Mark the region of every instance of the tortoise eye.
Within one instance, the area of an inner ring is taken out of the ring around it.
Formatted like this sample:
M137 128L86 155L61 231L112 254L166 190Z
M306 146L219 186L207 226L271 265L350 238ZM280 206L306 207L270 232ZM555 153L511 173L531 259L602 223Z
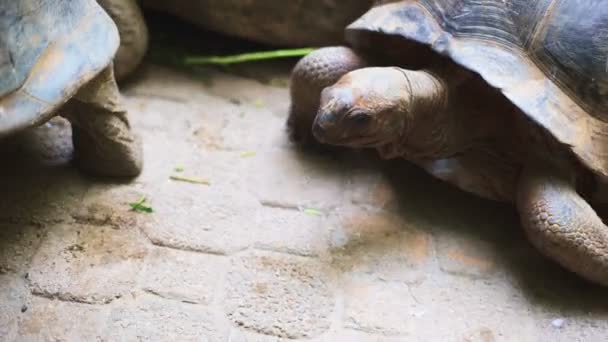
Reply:
M364 112L355 112L350 115L350 120L353 122L358 125L363 125L367 124L371 120L371 116L368 114Z

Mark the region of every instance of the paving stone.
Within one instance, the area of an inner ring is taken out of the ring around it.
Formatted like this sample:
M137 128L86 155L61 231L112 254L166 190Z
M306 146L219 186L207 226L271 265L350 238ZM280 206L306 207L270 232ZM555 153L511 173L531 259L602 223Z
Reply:
M214 342L226 341L229 333L229 328L226 322L216 317L212 308L204 306L156 298L149 296L141 296L134 300L124 301L111 312L106 329L108 340L113 342L142 341L205 341Z
M184 170L180 172L174 171L170 174L185 177L192 177L205 180L209 182L208 189L219 191L226 187L234 189L241 189L245 188L249 185L247 176L251 171L252 159L242 152L238 151L220 151L206 150L202 148L190 147L185 153L177 154L174 159L174 164L169 166L173 169L179 166ZM198 185L198 187L204 187L204 185ZM194 186L190 183L190 187Z
M0 223L0 274L7 272L16 273L20 275L24 274L32 257L39 245L44 231L40 227L24 224L16 224Z
M415 335L422 321L421 316L425 315L425 308L414 296L408 284L404 283L388 282L375 283L367 281L351 281L345 287L345 327L366 332L387 335Z
M391 336L374 334L368 333L361 331L349 329L343 329L338 331L329 333L325 335L321 341L326 342L342 341L355 342L419 342L426 342L426 340L420 339L415 336Z
M160 135L154 135L156 136L143 138L144 167L140 176L135 179L135 182L141 185L145 189L169 182L170 176L174 173L176 168L183 166L184 161L188 161L191 157L193 147L185 141L173 139Z
M138 76L138 81L123 87L120 91L128 97L133 97L149 99L162 99L166 101L178 103L188 103L202 101L215 96L210 96L208 85L202 79L187 73L178 71L159 65L146 64L142 66L141 71ZM166 112L160 111L161 116L166 116ZM211 71L210 77L214 76Z
M99 306L45 299L47 298L34 297L31 303L19 325L19 336L18 341L28 342L41 341L103 341L103 332L109 311L108 306Z
M268 111L278 116L286 116L289 105L289 101L288 88L282 87L265 86L258 81L231 75L211 72L210 75L213 79L207 85L204 92L229 99L235 99L247 106Z
M107 226L75 225L71 226L60 224L50 228L38 251L33 258L29 272L30 284L33 292L46 297L55 297L66 300L89 303L106 303L129 292L135 284L136 278L147 249L145 241L135 229L117 229Z
M267 95L263 92L258 92L262 97L251 100L238 94L229 94L225 93L214 96L209 93L208 89L192 95L191 89L184 89L183 85L172 83L165 86L161 91L155 87L139 86L129 91L130 96L129 101L130 106L141 113L135 125L145 131L144 138L152 133L149 140L155 140L159 134L168 138L182 137L194 145L207 150L226 150L249 151L267 147L288 146L289 144L285 131L284 112L268 108L263 99ZM187 83L193 83L189 79L182 79ZM169 117L166 113L173 113Z
M21 317L23 309L30 307L30 297L23 279L11 274L0 274L0 341L13 341L17 339L18 322Z
M334 292L333 275L326 265L314 259L273 252L253 251L234 256L232 266L227 276L224 306L229 319L242 328L263 334L287 338L309 338L317 336L326 331L330 325L330 317L334 308Z
M157 96L152 94L140 93L139 90L131 90L125 98L125 103L128 109L131 110L134 129L136 129L143 138L146 143L153 140L164 141L171 139L175 140L179 137L185 137L192 131L193 125L202 110L186 99L174 98L170 96Z
M517 281L521 287L521 291L528 301L531 309L535 315L537 330L536 341L542 341L573 342L594 341L606 341L608 337L608 304L605 287L597 286L591 286L574 274L568 272L545 259L534 261L533 254L524 249L519 260L525 261L529 268Z
M8 174L0 178L0 187L4 193L0 201L0 221L20 223L31 223L41 225L45 225L60 222L65 222L71 219L68 208L76 206L82 199L86 191L87 185L83 177L74 170L62 167L43 167L19 174Z
M406 341L539 341L535 324L534 313L527 308L525 299L517 292L500 282L486 282L459 277L449 277L441 281L426 282L418 285L411 285L395 282L373 282L363 279L357 279L346 284L345 303L345 327L377 335L400 336Z
M398 195L394 186L393 187L386 175L383 174L379 168L371 169L367 168L362 170L354 170L348 179L347 193L346 197L350 199L353 204L366 205L370 205L377 208L390 208L395 206L395 202L398 201Z
M345 179L344 170L340 169L339 161L330 159L329 157L317 156L312 155L292 149L284 149L278 148L259 152L253 160L248 178L250 186L258 198L263 202L274 206L298 208L299 207L326 208L342 204Z
M233 328L230 332L228 339L228 341L233 342L279 342L283 340L283 339L273 336L266 335L254 333L237 328Z
M604 314L596 312L594 314L584 313L580 313L572 315L555 315L551 317L547 317L539 320L538 325L538 330L537 341L544 341L567 342L608 341L608 314L605 310Z
M166 184L156 193L150 197L150 202L155 211L144 224L145 233L153 243L162 246L218 254L229 254L243 249L249 246L256 213L260 206L259 202L245 192L214 185L210 186L188 183L172 182Z
M273 146L282 132L278 125L284 126L284 120L271 112L264 106L262 98L256 99L253 104L238 94L229 93L213 94L208 87L201 87L200 83L185 75L167 72L168 81L164 84L155 84L154 80L150 84L140 83L128 90L130 106L141 112L140 120L136 120L136 126L141 128L147 133L158 133L172 137L185 137L190 143L207 150L248 150L255 149L265 146ZM260 131L264 133L263 137L274 137L274 139L260 139L260 135L251 133ZM264 92L258 92L263 97L267 96ZM200 89L197 93L192 89ZM242 81L246 83L252 83L246 80Z
M424 321L417 330L417 335L431 341L461 341L465 340L478 341L518 341L527 342L538 341L536 316L527 300L522 294L521 289L511 287L509 283L500 278L485 280L448 276L432 284L424 284L412 290L418 300L422 305L425 313L422 317Z
M204 147L192 145L183 141L168 140L150 142L146 148L151 152L147 155L143 174L136 180L142 189L155 189L168 183L175 183L177 180L171 180L172 176L201 179L209 182L211 187L226 186L234 188L243 188L247 186L248 180L246 176L250 171L251 159L248 152L236 151L209 150Z
M143 197L147 197L143 189L132 185L122 185L98 183L90 187L80 204L72 209L72 216L78 224L83 224L105 226L111 226L118 229L122 228L127 229L132 229L137 227L140 221L144 219L147 214L134 211L132 207L129 203L136 203Z
M229 151L210 149L206 146L199 146L179 140L171 140L159 141L155 139L145 146L147 153L143 174L135 180L146 188L155 188L170 181L171 176L178 176L203 179L209 181L212 186L224 185L234 187L244 187L248 181L246 175L250 172L251 156L256 151Z
M496 245L478 238L472 237L466 237L448 232L443 232L437 239L437 244L438 258L441 270L451 274L471 277L476 278L488 278L499 269L498 264L501 260L496 250Z
M146 259L139 283L142 289L165 298L193 303L210 304L213 300L220 281L226 272L228 260L224 257L198 253L175 250L167 248L153 248Z
M254 246L261 249L266 249L300 255L308 256L317 255L327 250L328 229L322 225L322 218L315 212L307 213L301 210L266 207L260 209L257 218L258 219L257 228L253 235Z
M72 156L71 128L65 119L55 118L49 122L34 129L29 130L2 140L0 148L0 159L10 161L10 163L5 163L0 171L0 186L3 195L0 199L0 221L27 223L45 224L64 221L69 219L67 208L79 201L86 190L87 185L84 177L75 170L71 162Z
M285 120L284 115L278 116L265 107L261 100L259 104L237 106L231 114L226 118L225 128L221 133L221 138L223 149L256 152L266 149L293 147L287 136ZM206 132L210 132L207 128Z
M227 146L226 137L230 137L232 132L226 132L226 127L230 119L234 114L231 112L239 110L235 108L229 113L221 113L222 117L222 121L215 120L198 124L192 127L190 134L186 135L185 136L189 143L201 149L210 151L223 150L228 150L235 149ZM239 135L232 138L237 140L243 136Z
M496 336L496 334L490 329L484 327L466 334L463 336L463 340L469 342L467 341L474 342L486 342L491 341L489 342L498 341L510 341L504 339L500 336ZM523 337L528 339L529 341L529 337Z
M389 212L378 210L370 210L358 207L345 207L335 212L330 222L333 265L345 274L357 276L366 275L381 280L404 281L417 284L425 279L426 269L432 259L432 239L428 233L418 229L399 216Z

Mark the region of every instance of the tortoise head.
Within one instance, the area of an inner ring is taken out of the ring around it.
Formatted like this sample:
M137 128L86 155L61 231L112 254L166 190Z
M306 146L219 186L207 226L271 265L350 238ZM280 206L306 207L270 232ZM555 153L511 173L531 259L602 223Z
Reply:
M407 110L410 94L407 79L399 69L387 67L370 67L356 70L346 74L336 83L332 86L325 88L321 94L320 107L313 124L313 135L322 143L352 147L378 147L394 141L402 134L406 126Z

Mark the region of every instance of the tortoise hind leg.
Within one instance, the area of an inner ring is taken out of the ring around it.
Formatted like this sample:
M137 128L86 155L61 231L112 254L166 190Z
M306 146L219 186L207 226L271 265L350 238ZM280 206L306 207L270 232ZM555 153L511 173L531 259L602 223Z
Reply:
M517 204L523 226L529 239L542 253L556 261L564 267L593 282L608 286L608 228L594 210L577 192L573 181L565 174L560 174L560 169L548 164L533 164L526 167L522 175L518 189Z
M132 177L139 175L142 168L142 148L140 139L132 131L128 118L128 114L121 101L119 92L113 74L113 66L109 65L83 88L61 108L61 112L72 124L74 146L76 161L81 169L90 174L101 176Z
M290 90L291 102L287 124L288 133L291 141L304 145L314 145L316 141L312 134L312 126L319 107L321 91L326 87L332 85L348 72L364 67L366 64L363 58L347 47L325 47L308 54L297 63L291 75Z
M148 30L143 15L139 6L137 0L98 0L99 3L113 20L118 28L120 39L120 45L114 59L115 76L117 81L121 81L134 71L141 62L147 51L149 36Z

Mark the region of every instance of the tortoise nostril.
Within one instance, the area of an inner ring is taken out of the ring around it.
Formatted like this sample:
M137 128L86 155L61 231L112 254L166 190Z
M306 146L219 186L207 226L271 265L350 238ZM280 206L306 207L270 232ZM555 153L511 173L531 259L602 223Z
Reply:
M318 117L317 123L322 126L326 128L336 123L337 121L337 116L332 114L331 112L321 112Z
M322 139L324 136L326 132L325 128L321 125L319 123L315 123L312 128L313 135L318 139Z

